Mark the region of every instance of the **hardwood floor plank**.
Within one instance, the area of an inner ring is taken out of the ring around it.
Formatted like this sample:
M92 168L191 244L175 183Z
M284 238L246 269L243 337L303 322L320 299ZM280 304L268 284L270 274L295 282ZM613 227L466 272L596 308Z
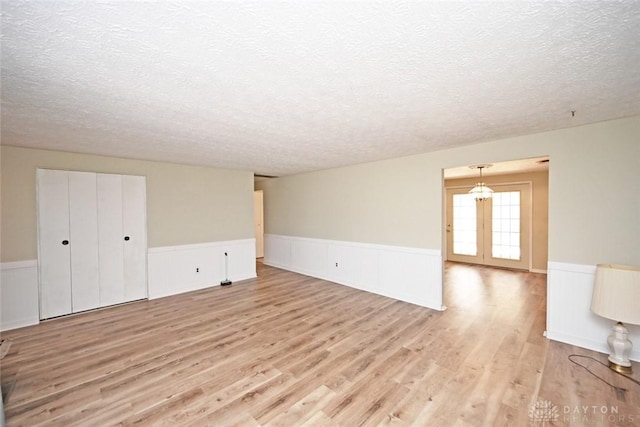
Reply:
M564 426L576 425L621 426L637 426L640 421L640 386L607 368L607 356L572 346L551 342L544 367L543 378L536 400L544 400L550 402L558 408L559 417L555 425ZM586 369L571 362L568 357L573 354L586 356L589 358L575 358L577 362L591 370L593 374L589 373ZM632 379L640 382L640 366L634 362ZM622 388L626 391L616 390L613 386Z
M429 421L429 417L422 415L423 412L428 413L428 408L434 405L434 397L438 396L440 392L450 379L454 373L445 368L441 368L435 361L429 360L426 366L423 365L424 361L418 366L424 366L425 368L419 380L413 380L409 388L410 392L394 406L389 412L388 418L384 420L384 424L389 425L411 425L415 423L416 425L425 424Z
M235 424L235 420L239 419L238 414L242 413L241 419L248 419L247 414L254 422L259 425L253 416L251 412L252 407L273 396L281 389L287 387L295 382L295 378L288 374L281 374L276 377L246 392L234 400L220 408L206 414L203 418L194 420L190 425L198 426L205 425L222 425Z
M183 406L165 419L168 424L177 425L183 425L196 422L201 419L202 416L215 411L236 400L246 393L255 389L278 376L282 375L281 371L271 368L263 368L259 365L254 367L249 372L245 372L240 375L233 375L233 377L238 377L237 381L230 383L219 379L215 379L203 384L202 388L206 395L204 398L190 405Z
M225 288L215 287L150 301L141 301L46 321L36 326L3 332L13 343L0 363L7 426L165 425L318 426L348 425L511 426L529 425L528 410L540 399L552 401L561 410L589 405L614 408L628 419L616 419L612 425L630 425L629 416L640 413L640 388L588 359L584 362L613 384L626 389L617 392L568 360L570 353L588 354L603 362L604 355L549 341L542 335L545 329L546 275L447 263L445 273L445 312L436 311L302 275L258 264L258 277ZM577 425L564 417L556 425Z
M264 425L268 427L279 426L287 426L300 425L310 421L313 417L327 402L335 397L335 393L330 389L323 385L314 390L296 402L289 408L278 415Z
M331 419L324 414L322 411L317 412L310 418L307 421L300 424L301 427L324 427L333 425Z

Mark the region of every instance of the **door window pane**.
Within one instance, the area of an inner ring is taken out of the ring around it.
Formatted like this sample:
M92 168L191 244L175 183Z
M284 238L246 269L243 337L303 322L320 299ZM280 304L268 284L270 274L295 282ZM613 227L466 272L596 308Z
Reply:
M492 236L492 257L499 258L514 260L519 260L521 253L520 246L521 242L520 235L520 191L512 192L494 192L492 199L493 225Z
M453 194L453 254L477 256L477 223L476 214L477 210L476 203L474 196L469 194Z

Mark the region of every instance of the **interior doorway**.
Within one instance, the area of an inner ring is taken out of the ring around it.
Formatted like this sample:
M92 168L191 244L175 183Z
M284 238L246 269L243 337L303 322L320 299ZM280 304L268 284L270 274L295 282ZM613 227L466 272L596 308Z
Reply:
M443 221L442 234L443 258L447 261L461 262L530 271L536 273L546 273L548 257L548 214L549 156L508 161L485 165L467 165L445 169L443 173ZM479 184L479 180L492 189L495 196L483 201L476 201L468 192ZM478 166L483 166L483 170L478 170ZM482 179L479 174L484 171Z

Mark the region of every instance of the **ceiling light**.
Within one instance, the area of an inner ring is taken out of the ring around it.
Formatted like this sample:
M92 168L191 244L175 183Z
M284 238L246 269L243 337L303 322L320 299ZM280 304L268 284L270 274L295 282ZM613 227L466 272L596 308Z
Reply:
M491 189L482 182L482 170L489 167L494 166L491 164L481 164L477 165L468 166L472 169L480 169L480 182L477 183L474 188L469 191L469 194L472 194L477 201L483 201L488 199L492 197L493 190Z

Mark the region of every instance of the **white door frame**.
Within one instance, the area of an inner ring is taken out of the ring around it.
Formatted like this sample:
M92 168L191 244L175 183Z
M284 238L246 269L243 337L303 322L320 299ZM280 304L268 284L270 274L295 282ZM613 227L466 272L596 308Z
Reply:
M254 229L255 233L256 253L256 258L264 258L264 210L263 206L264 202L264 194L263 190L254 190Z

